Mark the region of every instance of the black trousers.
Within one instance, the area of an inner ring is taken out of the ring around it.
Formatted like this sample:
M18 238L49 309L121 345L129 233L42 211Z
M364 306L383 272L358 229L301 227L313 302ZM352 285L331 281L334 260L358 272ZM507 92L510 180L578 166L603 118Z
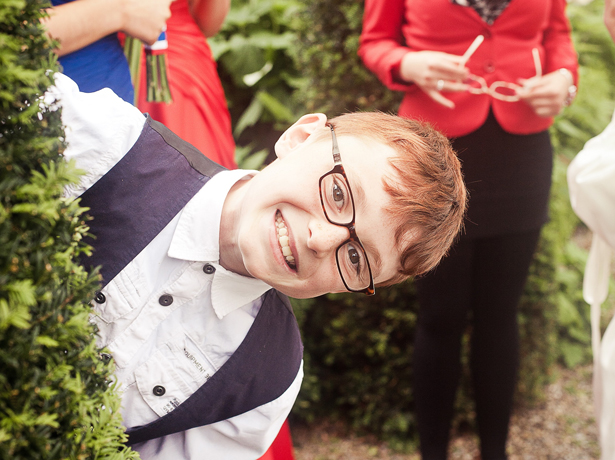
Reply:
M471 368L482 457L483 460L506 459L505 449L518 367L519 338L517 319L517 306L521 296L540 230L483 238L463 239L454 246L450 253L432 273L416 280L420 305L414 351L414 393L421 452L424 460L443 460L447 458L448 443L455 398L461 372L460 355L462 336L471 317Z

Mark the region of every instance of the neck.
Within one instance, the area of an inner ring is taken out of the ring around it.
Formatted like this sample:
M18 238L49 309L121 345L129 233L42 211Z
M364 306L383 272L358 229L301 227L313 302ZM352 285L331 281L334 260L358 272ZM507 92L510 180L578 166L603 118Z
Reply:
M241 208L242 199L247 190L246 186L249 180L238 180L230 190L225 200L222 211L220 225L219 241L220 255L220 265L230 271L246 276L251 276L246 270L238 243L238 226Z

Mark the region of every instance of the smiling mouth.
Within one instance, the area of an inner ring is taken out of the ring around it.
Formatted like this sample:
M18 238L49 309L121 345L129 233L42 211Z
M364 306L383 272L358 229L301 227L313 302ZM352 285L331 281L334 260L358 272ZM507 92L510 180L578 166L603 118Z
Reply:
M276 213L276 220L277 234L278 242L286 263L292 269L296 269L296 262L291 250L290 245L289 233L285 223L279 210Z

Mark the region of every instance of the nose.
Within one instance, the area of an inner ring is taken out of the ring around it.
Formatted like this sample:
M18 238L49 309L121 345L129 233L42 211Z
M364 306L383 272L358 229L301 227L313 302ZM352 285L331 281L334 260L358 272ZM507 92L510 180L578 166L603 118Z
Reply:
M348 239L350 235L349 230L345 227L333 224L324 219L315 219L310 222L308 226L309 233L307 245L310 250L319 258L323 258L335 251L342 243Z

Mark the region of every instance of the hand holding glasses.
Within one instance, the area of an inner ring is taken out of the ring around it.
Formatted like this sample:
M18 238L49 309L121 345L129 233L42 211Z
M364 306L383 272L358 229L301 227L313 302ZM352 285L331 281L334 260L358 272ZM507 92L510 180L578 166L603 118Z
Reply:
M520 100L519 92L523 89L523 86L511 82L501 81L494 82L488 87L486 81L483 77L472 74L471 73L464 82L468 85L468 91L473 94L487 94L496 99L508 102L515 102ZM533 48L532 51L536 73L536 77L542 77L542 68L538 49Z
M520 100L519 93L524 87L513 82L499 81L494 82L488 87L485 78L470 73L463 83L467 85L467 91L473 94L487 94L496 99L509 102L515 102ZM459 65L463 67L484 40L484 36L479 34L463 55ZM536 73L536 77L542 77L542 68L538 49L534 48L532 52ZM439 80L438 85L441 89L444 85Z
M576 88L573 77L569 70L563 68L544 76L543 75L539 52L537 48L533 48L532 53L536 75L529 79L519 79L521 84L503 81L495 81L489 87L483 77L471 74L462 82L467 85L467 90L473 94L487 94L496 99L508 102L525 101L534 111L538 116L549 117L557 115L563 107L569 105L576 94ZM482 36L478 36L463 55L462 63L464 64L483 41Z
M472 94L486 94L498 100L509 102L525 101L537 115L547 117L556 115L562 108L570 103L576 91L571 72L563 69L544 75L538 50L533 48L532 53L536 76L526 79L519 78L517 82L497 81L488 86L484 77L469 73L465 64L485 39L479 34L462 56L435 51L409 51L402 59L399 76L404 81L413 83L435 101L451 109L455 107L453 100L446 98L444 93L468 91Z

